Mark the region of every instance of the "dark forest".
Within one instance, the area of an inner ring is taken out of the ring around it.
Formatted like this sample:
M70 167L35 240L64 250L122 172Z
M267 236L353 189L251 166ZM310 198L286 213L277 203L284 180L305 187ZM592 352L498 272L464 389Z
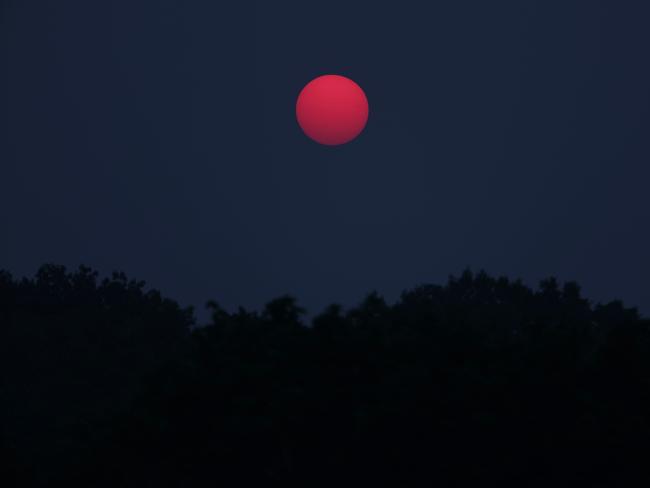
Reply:
M451 487L469 486L573 487L648 486L647 449L650 436L650 321L618 301L597 305L582 296L578 284L546 279L534 290L521 282L467 270L443 285L423 285L405 291L393 305L373 291L349 311L334 303L308 322L296 298L284 295L269 302L261 311L229 311L210 301L211 323L197 324L192 311L118 272L105 279L85 266L72 273L61 266L46 265L32 278L16 279L7 273L0 273L1 447L3 487L85 486L90 487L338 486Z

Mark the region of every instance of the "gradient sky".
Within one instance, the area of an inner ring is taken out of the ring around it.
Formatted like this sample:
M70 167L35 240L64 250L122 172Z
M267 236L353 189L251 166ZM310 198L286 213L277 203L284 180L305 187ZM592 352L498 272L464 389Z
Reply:
M43 262L92 266L104 274L118 268L186 304L200 305L212 297L230 309L240 304L255 308L281 293L292 293L313 313L334 300L350 306L374 288L393 301L402 289L424 282L441 282L468 266L534 283L548 275L579 282L594 301L620 298L650 314L650 35L648 2L549 0L394 2L331 0L324 2L239 2L148 0L87 1L3 0L0 6L0 266L18 275L32 274ZM354 142L340 147L319 146L304 136L295 122L295 100L302 87L315 76L330 73L347 75L363 87L371 104L367 130Z

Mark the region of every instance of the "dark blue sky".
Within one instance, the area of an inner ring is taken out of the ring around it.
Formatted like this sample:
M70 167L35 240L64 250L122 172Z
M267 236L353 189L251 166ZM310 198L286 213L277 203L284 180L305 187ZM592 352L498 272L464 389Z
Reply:
M352 304L373 288L393 300L402 289L424 282L440 282L468 266L534 283L549 275L581 283L586 294L596 300L619 298L650 313L650 62L650 4L644 2L545 0L410 2L234 2L231 8L214 1L114 0L110 2L4 0L0 5L0 265L17 275L32 274L42 262L93 266L103 274L119 268L189 305L215 298L229 309L239 304L257 308L280 293L292 293L313 313L332 301ZM326 72L347 75L364 87L370 102L370 119L364 133L353 143L335 148L316 145L301 133L293 116L296 96L307 81Z

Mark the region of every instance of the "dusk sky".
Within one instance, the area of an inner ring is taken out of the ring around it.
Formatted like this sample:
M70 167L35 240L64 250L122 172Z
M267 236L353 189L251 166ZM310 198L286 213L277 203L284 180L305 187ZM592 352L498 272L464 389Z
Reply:
M240 305L257 308L278 295L290 293L313 314L332 301L352 306L373 289L394 301L402 290L423 283L440 283L467 267L534 283L548 276L580 282L586 295L596 301L618 298L650 314L650 2L550 0L391 2L332 0L325 2L238 2L159 0L94 2L86 0L2 0L0 8L0 266L18 276L31 275L45 262L91 266L104 275L118 269L199 310L211 298L230 309ZM309 81L322 74L341 74L360 84L369 99L370 114L366 128L356 140L337 147L321 146L303 135L295 117L296 97Z

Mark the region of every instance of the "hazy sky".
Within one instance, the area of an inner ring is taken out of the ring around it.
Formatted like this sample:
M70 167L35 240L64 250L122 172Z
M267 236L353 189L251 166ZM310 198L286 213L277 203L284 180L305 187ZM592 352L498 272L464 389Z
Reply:
M650 38L648 2L549 0L394 2L331 0L324 2L240 2L148 0L87 1L3 0L0 6L0 265L17 275L32 274L41 263L86 264L106 273L118 268L186 304L201 305L211 297L231 308L239 304L256 308L277 295L289 292L314 313L333 300L350 306L373 288L393 300L402 289L424 282L441 282L468 267L525 279L530 285L549 275L581 283L586 294L596 300L620 298L650 314ZM371 104L367 130L353 143L337 147L319 146L304 136L295 122L295 99L309 80L327 72L349 76L363 87Z

